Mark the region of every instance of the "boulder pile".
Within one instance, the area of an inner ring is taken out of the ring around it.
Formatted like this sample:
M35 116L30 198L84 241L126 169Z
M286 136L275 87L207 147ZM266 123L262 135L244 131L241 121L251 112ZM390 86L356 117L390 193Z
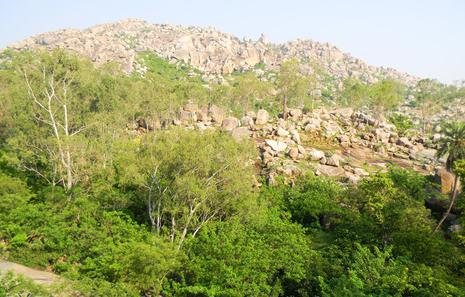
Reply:
M316 175L323 175L335 178L345 182L356 183L362 178L373 172L385 170L388 163L416 169L425 173L433 172L437 166L435 146L432 139L416 136L401 136L393 125L362 112L355 112L350 108L342 108L331 110L321 108L306 112L299 109L289 109L287 120L272 116L264 109L248 112L241 119L227 115L226 111L215 105L200 107L190 102L178 111L176 118L162 123L150 124L155 121L139 119L129 127L134 131L143 131L166 128L172 125L201 130L217 129L229 134L237 141L252 140L257 146L259 153L257 164L272 184L278 174L283 174L291 180L296 176L311 169Z

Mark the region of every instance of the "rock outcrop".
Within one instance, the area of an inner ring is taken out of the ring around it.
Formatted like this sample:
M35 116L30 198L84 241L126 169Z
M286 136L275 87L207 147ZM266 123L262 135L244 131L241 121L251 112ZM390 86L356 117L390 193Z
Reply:
M160 24L153 24L140 20L129 19L113 23L104 24L82 30L70 29L61 30L37 35L8 46L15 50L63 48L89 57L98 65L111 61L115 61L121 64L124 71L129 72L139 67L136 57L137 52L152 52L174 63L179 62L187 63L209 75L223 75L242 70L251 69L259 63L264 63L269 70L278 66L285 60L294 56L305 61L316 61L321 67L335 78L341 80L348 77L355 78L368 82L373 82L383 78L391 78L411 84L417 81L416 77L388 68L371 66L327 43L322 43L310 40L298 40L281 44L268 43L262 35L257 41L247 40L241 40L236 37L211 28L188 27ZM307 65L308 70L312 71L311 67Z
M258 149L257 163L261 173L273 184L277 175L282 174L291 180L297 175L307 171L312 171L317 175L329 176L346 183L355 183L372 173L387 170L387 164L395 164L402 167L411 168L426 174L432 174L441 165L436 159L435 144L429 139L415 135L399 137L395 126L362 112L355 112L350 108L342 108L331 110L321 108L310 111L292 110L287 120L280 118L270 117L267 111L262 109L255 112L249 112L240 120L234 117L229 116L227 112L218 106L202 107L189 103L180 110L177 118L171 121L171 125L182 125L189 129L197 129L202 131L208 129L216 129L229 134L238 142L251 140ZM156 120L140 118L128 126L128 133L144 133L157 128L169 128L170 123L163 125L155 125ZM438 170L439 183L443 185L443 192L450 191L451 179L446 170ZM308 129L308 125L314 125L312 129Z

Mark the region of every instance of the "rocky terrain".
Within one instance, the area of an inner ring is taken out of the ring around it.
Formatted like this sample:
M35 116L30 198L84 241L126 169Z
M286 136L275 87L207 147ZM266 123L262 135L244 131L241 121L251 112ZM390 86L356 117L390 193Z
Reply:
M267 111L263 109L253 112L249 112L242 118L229 117L225 111L215 105L200 107L191 102L179 111L176 118L163 122L140 119L128 126L128 132L135 135L158 129L167 129L173 126L202 130L215 129L228 133L239 142L245 139L253 140L258 150L256 164L261 174L269 184L274 184L277 176L282 174L291 183L295 177L310 171L317 175L328 176L347 184L355 184L364 177L376 172L385 171L390 164L414 169L424 174L436 174L439 183L443 186L442 193L450 192L454 176L440 167L445 160L436 160L435 143L442 137L439 132L430 138L422 137L418 135L400 136L394 125L349 108L343 108L328 110L323 108L305 112L300 109L290 109L288 120L271 117Z
M20 50L42 48L46 49L63 48L90 57L95 63L99 65L109 61L116 61L120 63L124 71L131 72L137 67L137 53L146 51L153 52L173 62L182 62L187 63L204 72L208 76L219 76L238 71L250 69L260 63L264 63L265 67L272 69L288 58L295 57L310 63L315 62L327 73L340 82L345 78L356 78L366 82L373 82L385 78L392 78L410 85L415 83L419 78L388 68L371 66L327 43L321 43L310 40L298 40L281 44L268 43L263 34L257 41L243 40L211 28L187 27L169 25L151 24L141 20L130 19L114 23L100 25L83 30L68 29L41 34L16 43L11 45L11 49Z

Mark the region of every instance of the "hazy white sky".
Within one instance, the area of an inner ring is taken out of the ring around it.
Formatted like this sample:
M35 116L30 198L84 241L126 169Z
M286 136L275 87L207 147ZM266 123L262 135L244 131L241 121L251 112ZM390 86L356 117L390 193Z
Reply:
M114 21L126 18L141 18L153 23L166 23L188 25L211 26L240 37L258 38L263 31L271 42L281 42L298 38L308 38L319 41L328 42L374 65L393 67L419 76L436 78L446 82L465 79L465 0L457 0L295 0L246 0L191 0L135 0L129 1L115 0L0 0L0 48L34 34L65 28L84 28L101 23Z

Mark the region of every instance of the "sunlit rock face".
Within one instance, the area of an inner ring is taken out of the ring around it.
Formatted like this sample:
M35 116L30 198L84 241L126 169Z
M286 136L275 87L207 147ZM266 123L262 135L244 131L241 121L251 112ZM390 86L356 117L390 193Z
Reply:
M49 49L62 48L90 57L98 66L109 61L115 61L121 64L123 71L130 72L135 68L137 52L150 51L173 62L180 61L187 63L209 75L223 75L238 71L250 69L259 63L263 63L267 69L272 69L280 65L284 60L295 57L309 64L305 71L312 72L311 64L316 63L335 78L341 80L348 77L357 78L367 82L373 82L385 78L391 78L410 84L416 82L417 78L390 68L377 67L371 66L327 43L321 43L310 40L298 40L281 44L270 44L263 35L257 41L241 39L229 34L223 33L213 28L188 27L159 24L151 24L141 20L128 19L119 22L100 25L82 30L68 29L37 35L11 45L8 47L18 50L41 48Z

